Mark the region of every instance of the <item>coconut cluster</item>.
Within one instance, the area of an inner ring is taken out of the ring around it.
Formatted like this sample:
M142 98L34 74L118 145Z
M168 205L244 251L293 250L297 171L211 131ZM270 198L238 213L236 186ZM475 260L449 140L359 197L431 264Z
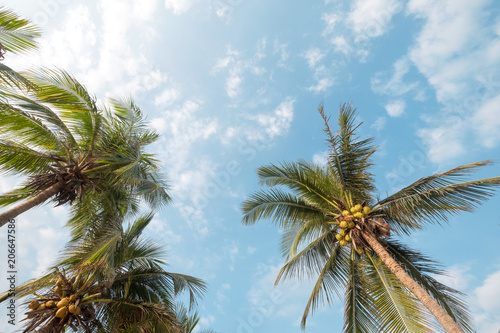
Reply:
M366 218L371 211L370 207L357 204L349 209L342 212L342 216L339 217L338 220L340 228L339 232L335 236L341 246L347 246L352 243L352 229L354 229L361 219ZM364 251L361 247L357 246L356 250L360 255L364 253Z
M89 329L88 324L93 321L93 314L95 310L91 304L91 299L101 294L96 294L84 297L88 292L83 290L85 287L83 281L78 281L76 277L68 279L62 274L58 272L59 278L56 282L54 288L46 295L42 296L36 295L40 298L31 301L28 305L30 311L26 313L28 318L31 322L23 332L30 332L38 326L42 326L40 332L46 332L48 328L53 332L59 332L59 328L63 328L67 325L75 328L80 326Z

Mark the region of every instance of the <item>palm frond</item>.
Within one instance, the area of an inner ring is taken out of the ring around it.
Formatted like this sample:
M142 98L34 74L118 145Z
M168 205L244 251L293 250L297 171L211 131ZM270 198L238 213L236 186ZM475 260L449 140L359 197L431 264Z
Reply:
M437 281L432 275L445 275L445 273L435 262L423 255L410 249L397 241L391 240L386 240L383 243L386 248L412 278L423 287L454 320L466 332L475 332L474 325L474 321L471 313L463 299L464 294Z
M253 194L242 204L242 208L244 215L242 221L245 224L252 224L261 219L271 218L281 227L306 219L323 220L324 216L321 208L301 198L278 189L271 189L267 191L260 191Z
M38 46L36 39L41 36L41 32L39 28L32 24L28 20L20 18L16 13L1 6L0 11L0 43L4 46L6 50L15 53L23 53L37 48Z
M436 332L440 329L434 323L433 317L423 306L419 301L392 273L382 262L378 257L374 257L367 253L370 265L365 266L365 273L369 281L369 293L372 295L370 299L373 303L373 308L378 310L375 316L380 324L380 331L389 333Z
M323 105L319 106L319 111L325 123L325 131L330 148L329 165L335 172L336 177L341 184L344 191L352 194L355 200L361 202L366 200L370 200L371 194L374 189L374 180L369 168L373 165L370 159L371 155L375 152L376 147L372 146L373 138L363 140L359 140L356 135L356 131L362 123L356 124L356 110L349 104L343 104L340 108L338 123L340 129L338 133L333 134L329 125L329 118L325 115Z
M483 161L461 166L442 173L423 178L383 200L378 203L376 207L383 213L393 228L407 234L412 230L421 228L424 223L437 223L448 220L448 216L464 211L471 212L484 201L493 195L495 189L500 183L500 177L495 177L477 180L467 181L463 179L476 169L491 164L491 161Z

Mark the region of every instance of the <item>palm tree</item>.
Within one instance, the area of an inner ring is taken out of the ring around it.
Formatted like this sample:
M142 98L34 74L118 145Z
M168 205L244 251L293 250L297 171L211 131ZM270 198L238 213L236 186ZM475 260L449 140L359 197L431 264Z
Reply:
M177 305L176 314L177 319L182 323L183 329L182 333L192 333L198 324L200 319L198 312L190 312L185 306L181 303ZM202 333L216 333L213 329L202 329L197 332Z
M369 170L372 165L370 158L376 149L372 144L373 139L358 140L355 133L360 125L355 122L355 110L345 103L340 109L338 134L333 135L322 107L318 108L325 122L325 130L330 148L330 155L326 166L315 165L304 161L283 163L259 168L257 173L261 184L272 188L254 193L242 205L244 224L252 224L261 219L271 218L283 232L281 247L287 262L279 273L276 282L295 276L299 278L318 276L301 321L304 328L309 311L315 309L321 301L331 302L334 295L344 295L345 305L344 332L424 332L440 330L431 315L449 332L473 331L470 314L461 299L462 294L436 281L432 276L443 273L433 261L390 237L392 232L408 235L426 225L447 221L449 215L471 210L493 194L494 187L500 184L500 177L469 181L464 179L471 171L491 163L486 161L466 165L438 174L423 178L383 200L375 198L374 178Z
M8 100L0 102L0 172L29 176L21 187L0 196L0 208L24 200L22 204L0 214L0 226L29 209L50 199L58 205L73 202L76 198L83 207L99 206L111 196L121 196L125 202L130 198L141 198L154 207L167 203L170 199L165 182L159 172L158 162L153 155L144 152L144 147L158 139L157 133L147 127L140 109L130 100L110 99L110 107L99 108L95 99L74 77L63 71L41 70L30 74L29 79L38 87L25 95L11 93L5 95Z
M189 292L191 305L205 290L205 284L199 279L181 274L167 272L162 268L164 255L161 246L139 237L153 218L153 213L138 218L124 229L122 219L109 217L108 223L91 237L68 244L59 264L46 275L16 288L16 298L31 297L28 301L30 310L27 314L27 324L23 332L30 332L36 329L40 332L64 332L68 327L82 332L151 332L184 333L184 325L176 316L175 296L184 291ZM0 302L8 298L6 294L0 297Z
M4 60L6 52L11 52L15 54L21 54L36 49L38 46L36 39L40 37L41 33L38 27L32 24L28 20L22 19L15 13L0 6L0 61ZM0 83L8 87L27 88L33 88L32 83L21 75L4 64L0 63ZM4 89L0 84L0 91Z

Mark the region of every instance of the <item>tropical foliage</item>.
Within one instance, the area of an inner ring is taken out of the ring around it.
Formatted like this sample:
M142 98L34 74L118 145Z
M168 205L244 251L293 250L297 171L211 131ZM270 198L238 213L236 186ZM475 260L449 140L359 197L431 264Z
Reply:
M0 102L0 172L27 176L25 183L20 187L0 196L0 207L27 200L24 204L0 215L2 225L9 219L50 198L58 205L73 202L77 197L82 209L113 204L104 202L110 198L121 198L120 207L127 202L135 208L140 197L155 208L170 201L165 182L160 174L157 161L153 155L144 152L144 147L158 139L157 133L147 127L140 109L130 100L110 99L110 107L99 107L96 100L74 77L63 71L40 70L30 74L29 79L38 87L25 96L21 94L7 94L7 101Z
M458 324L454 329L473 332L473 323L461 293L438 282L434 277L444 273L435 262L393 239L390 233L410 234L426 225L447 221L449 215L472 210L492 194L495 187L500 184L500 177L470 181L464 178L478 168L492 163L485 161L462 166L443 173L421 179L383 200L377 200L370 158L376 150L371 139L360 139L355 135L361 124L356 122L355 110L345 103L340 109L337 134L333 134L322 107L320 111L325 123L325 131L330 148L328 164L318 165L304 161L273 164L259 168L257 172L260 184L271 188L253 193L242 205L244 224L252 224L259 220L270 218L283 232L281 244L282 253L286 261L277 278L276 283L289 278L315 278L316 282L306 306L302 320L303 328L310 312L323 303L332 303L336 296L344 298L345 311L344 332L422 332L442 330L429 311L436 310L425 302L425 307L409 288L403 274L436 301L443 313ZM390 258L398 265L388 265Z
M16 288L16 298L28 297L30 310L27 314L25 332L30 332L36 329L40 332L64 332L69 326L81 332L185 332L185 325L176 315L176 296L183 291L189 292L190 303L194 303L205 291L205 284L199 279L186 275L167 272L162 267L165 263L162 247L140 236L153 218L153 213L135 219L125 229L120 218L110 219L104 228L90 237L69 244L60 259L60 263L44 276ZM0 300L6 300L6 294Z
M7 52L11 52L15 54L25 53L35 49L39 46L36 40L41 34L39 28L29 22L28 20L20 18L17 14L0 6L0 61L4 60ZM6 65L0 63L0 84L10 87L25 88L33 88L32 83L21 75ZM0 94L4 87L0 86Z

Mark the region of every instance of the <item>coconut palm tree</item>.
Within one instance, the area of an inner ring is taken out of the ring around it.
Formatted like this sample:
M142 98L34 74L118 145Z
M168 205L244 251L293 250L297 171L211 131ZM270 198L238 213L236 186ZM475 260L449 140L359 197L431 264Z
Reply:
M275 282L289 278L318 277L301 321L304 328L308 314L322 302L330 303L335 295L344 295L345 309L344 332L435 332L441 329L432 317L432 314L447 332L473 332L472 320L459 292L436 281L433 275L443 274L435 262L395 240L394 233L407 235L428 225L447 221L449 215L471 210L493 194L494 187L500 185L500 177L476 180L464 179L473 171L491 163L486 161L466 165L438 174L423 178L382 200L376 198L370 158L376 149L372 144L373 139L358 139L355 132L361 126L355 120L355 110L349 105L345 104L340 107L339 131L333 135L322 107L318 108L325 122L325 130L330 148L328 163L324 166L301 161L261 167L257 172L261 184L272 188L254 193L242 205L244 224L252 224L261 219L271 218L283 232L281 247L286 261Z
M22 54L37 48L38 46L36 39L40 37L41 33L38 27L32 24L28 20L20 18L17 14L3 7L0 7L0 61L4 60L7 52L11 52L15 54ZM33 88L32 83L21 75L4 64L0 63L0 93L3 89L2 84L8 87L27 88Z
M135 219L124 229L122 219L115 215L92 237L69 243L57 266L44 276L16 288L16 298L29 297L28 303L27 322L24 332L30 332L36 329L40 332L65 332L69 327L81 332L164 332L184 333L184 324L177 318L175 296L184 291L189 292L191 304L205 291L205 284L199 279L181 274L167 272L162 268L164 253L160 246L140 236L153 218L153 213ZM4 301L8 295L4 294L0 301Z
M198 324L200 319L198 312L194 311L194 312L188 310L184 304L178 303L176 311L176 316L178 320L182 323L183 329L182 333L192 333ZM216 333L213 329L202 329L197 332L202 333Z
M144 147L158 139L157 133L147 127L140 109L130 100L110 99L110 106L99 107L96 100L74 77L63 71L41 70L30 74L29 78L38 88L25 94L5 94L7 101L0 101L0 172L29 177L20 187L0 196L0 207L23 201L20 205L0 214L0 226L29 209L50 199L58 205L73 202L76 198L85 207L99 205L108 198L116 195L110 193L118 191L126 202L131 197L144 200L154 208L170 200L165 182L159 172L158 162L153 155L144 152Z

